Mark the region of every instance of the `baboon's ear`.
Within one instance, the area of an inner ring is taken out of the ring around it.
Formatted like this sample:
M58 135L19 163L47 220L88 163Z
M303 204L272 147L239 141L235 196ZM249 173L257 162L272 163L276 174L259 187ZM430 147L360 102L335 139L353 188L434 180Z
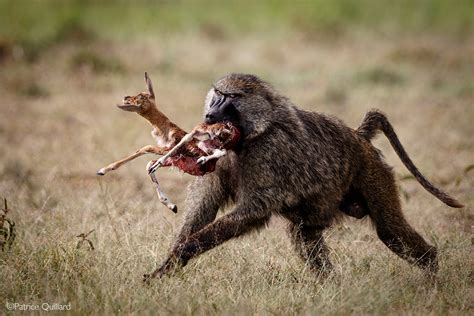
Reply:
M149 77L147 72L145 72L145 80L147 87L148 91L153 98L155 97L155 96L152 83L151 79Z

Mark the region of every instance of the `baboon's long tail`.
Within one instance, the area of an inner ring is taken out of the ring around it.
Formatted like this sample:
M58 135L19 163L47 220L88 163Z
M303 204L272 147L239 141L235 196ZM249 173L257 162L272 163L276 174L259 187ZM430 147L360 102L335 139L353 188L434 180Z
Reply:
M424 177L411 160L400 142L392 126L385 115L385 114L377 110L372 110L367 113L361 125L357 130L357 133L362 137L369 141L370 141L376 136L379 131L383 131L397 154L403 163L425 189L447 205L456 208L461 208L465 206L435 186L428 180Z

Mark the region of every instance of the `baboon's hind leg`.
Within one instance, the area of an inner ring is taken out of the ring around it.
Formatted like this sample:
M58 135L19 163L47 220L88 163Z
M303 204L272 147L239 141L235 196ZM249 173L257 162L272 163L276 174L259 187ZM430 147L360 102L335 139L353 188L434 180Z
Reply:
M323 230L317 227L304 225L303 223L299 224L290 223L288 228L290 236L295 247L295 248L300 256L309 266L313 270L324 275L332 270L332 265L329 259L329 251L325 243L323 235Z
M437 252L435 247L430 245L411 227L402 214L401 205L394 177L390 169L381 161L370 164L370 170L363 171L357 184L360 191L365 197L369 211L369 215L375 226L378 236L387 247L402 258L418 266L431 272L437 272Z

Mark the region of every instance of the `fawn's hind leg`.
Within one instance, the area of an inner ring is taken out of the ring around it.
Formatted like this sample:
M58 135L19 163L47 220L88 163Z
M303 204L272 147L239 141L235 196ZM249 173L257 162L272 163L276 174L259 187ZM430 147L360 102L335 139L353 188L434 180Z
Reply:
M161 189L158 181L156 177L155 172L151 173L150 172L150 177L153 183L155 183L155 188L160 201L163 204L175 213L177 213L177 206L171 202ZM156 162L156 160L152 160L146 165L146 170L148 170L150 166Z
M213 159L218 159L221 157L225 156L227 153L226 149L215 149L212 154L211 154L207 156L201 156L197 161L198 164L204 164L209 161Z
M378 157L365 165L358 178L353 182L366 200L370 217L375 226L378 236L385 245L396 254L407 261L431 272L436 274L437 268L437 251L435 247L430 245L411 227L402 214L401 205L393 173L389 167Z

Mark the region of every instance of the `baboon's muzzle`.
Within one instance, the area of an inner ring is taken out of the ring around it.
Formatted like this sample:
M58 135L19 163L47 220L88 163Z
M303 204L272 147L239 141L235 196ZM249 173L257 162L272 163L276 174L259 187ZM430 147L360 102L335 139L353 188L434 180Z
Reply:
M235 121L234 115L235 109L231 99L225 95L215 96L210 105L209 109L205 115L205 122L208 124L213 124L218 122L229 121Z

